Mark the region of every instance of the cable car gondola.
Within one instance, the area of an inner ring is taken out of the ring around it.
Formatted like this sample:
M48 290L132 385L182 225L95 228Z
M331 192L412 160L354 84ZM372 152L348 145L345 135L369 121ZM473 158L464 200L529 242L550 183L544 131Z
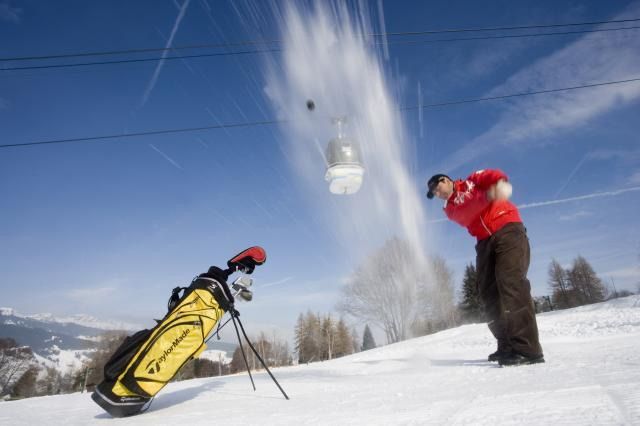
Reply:
M325 179L329 184L330 193L347 195L357 193L362 184L364 172L360 148L357 142L345 137L342 132L342 127L346 120L345 118L337 118L332 121L338 126L338 136L330 141L327 147L326 151L327 171L326 169Z

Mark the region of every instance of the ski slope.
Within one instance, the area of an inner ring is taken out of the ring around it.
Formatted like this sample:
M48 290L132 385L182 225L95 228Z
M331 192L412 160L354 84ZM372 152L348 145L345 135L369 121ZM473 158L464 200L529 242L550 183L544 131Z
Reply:
M631 296L599 304L538 315L541 338L547 363L537 365L503 368L485 361L486 355L494 350L492 338L484 324L468 325L331 361L277 369L273 372L291 399L286 401L265 373L254 373L257 391L253 391L246 375L199 379L169 384L156 398L148 412L134 417L115 420L103 412L86 393L44 397L0 403L0 425L181 425L422 425L435 424L458 425L553 425L564 424L587 425L640 425L640 296Z

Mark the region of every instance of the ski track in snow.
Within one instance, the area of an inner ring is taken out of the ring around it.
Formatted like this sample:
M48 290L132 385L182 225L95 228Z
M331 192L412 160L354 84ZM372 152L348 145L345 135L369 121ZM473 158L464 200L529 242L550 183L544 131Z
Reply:
M331 361L274 369L274 374L292 400L285 400L266 373L254 373L257 391L252 391L247 374L214 378L198 379L169 384L156 398L148 412L134 417L114 420L93 402L87 393L44 397L0 403L0 425L167 425L171 424L210 425L426 425L435 424L458 425L640 425L640 295L604 303L538 315L541 339L547 362L539 365L503 368L486 361L486 355L494 350L494 342L485 324L468 325Z

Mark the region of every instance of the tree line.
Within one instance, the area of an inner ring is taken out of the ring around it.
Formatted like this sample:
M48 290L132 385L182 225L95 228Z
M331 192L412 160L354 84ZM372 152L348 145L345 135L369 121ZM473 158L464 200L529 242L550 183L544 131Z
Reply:
M300 314L297 320L294 332L295 348L299 363L307 363L315 361L320 361L329 360L351 354L355 352L359 351L359 344L355 330L350 330L343 318L336 320L330 314L322 315L309 311L305 314Z
M269 338L264 332L261 332L257 339L251 337L250 339L254 347L262 359L268 367L275 367L292 365L293 359L287 341L278 337L275 333ZM246 342L243 342L242 347L238 346L233 353L232 359L228 367L231 374L247 370L247 366L252 370L257 370L262 369L262 365ZM245 356L247 362L245 363Z
M550 295L535 297L536 312L543 312L560 309L564 309L601 302L614 298L632 295L633 293L627 290L609 289L597 275L590 263L582 256L577 256L568 268L563 267L556 259L552 259L549 265L547 282L550 291ZM461 292L461 301L458 306L461 323L483 321L485 320L481 303L478 296L477 287L477 272L473 264L469 264L465 268Z
M555 308L560 309L570 308L604 301L607 295L607 290L591 266L584 257L579 256L574 259L571 268L565 269L554 259L550 263L548 271L548 282L552 293L551 297Z

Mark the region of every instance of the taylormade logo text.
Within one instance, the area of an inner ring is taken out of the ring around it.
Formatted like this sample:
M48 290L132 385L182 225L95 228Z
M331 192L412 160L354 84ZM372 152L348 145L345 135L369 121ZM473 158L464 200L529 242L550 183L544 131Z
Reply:
M166 359L168 355L172 354L171 353L182 341L190 332L190 329L185 329L182 334L175 339L170 347L164 351L159 360L159 363L163 363Z
M160 364L164 363L169 355L175 350L189 333L192 330L187 328L173 341L170 347L166 349L160 357L153 360L147 364L147 372L150 374L154 374L160 371Z

